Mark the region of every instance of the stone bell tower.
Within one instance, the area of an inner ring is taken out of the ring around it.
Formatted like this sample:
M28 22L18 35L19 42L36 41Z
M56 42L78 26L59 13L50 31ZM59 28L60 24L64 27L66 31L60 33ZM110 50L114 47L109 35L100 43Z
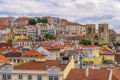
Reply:
M99 38L99 44L109 44L109 33L108 24L98 24L98 28Z
M87 24L85 25L86 29L86 39L92 40L91 41L93 45L94 43L94 39L93 39L96 29L96 25L94 24Z

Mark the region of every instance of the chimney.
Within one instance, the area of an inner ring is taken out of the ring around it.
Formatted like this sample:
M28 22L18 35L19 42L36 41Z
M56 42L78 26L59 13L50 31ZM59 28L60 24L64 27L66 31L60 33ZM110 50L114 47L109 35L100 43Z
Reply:
M85 70L85 76L87 77L89 74L89 69L87 65L87 68Z
M112 69L110 69L108 80L112 80Z

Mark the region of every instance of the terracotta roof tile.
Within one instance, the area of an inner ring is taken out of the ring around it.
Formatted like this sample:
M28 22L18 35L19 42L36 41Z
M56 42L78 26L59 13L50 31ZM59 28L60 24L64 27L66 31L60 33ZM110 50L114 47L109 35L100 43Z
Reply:
M64 48L64 46L43 46L45 49L50 50L59 50Z
M78 34L78 36L82 37L86 35L83 34Z
M120 62L120 54L115 54L115 60L118 62Z
M11 61L4 56L0 54L0 63L6 62L4 63L7 63Z
M103 69L89 69L89 73L88 76L85 75L86 73L85 74L86 70L84 69L71 69L71 70L68 75L67 78L69 80L108 80L109 74L109 70ZM74 73L74 74L73 75L73 73Z
M113 69L112 71L112 75L113 79L111 80L120 80L120 70L116 69Z
M24 53L23 53L22 57L29 57L38 58L42 58L43 56L41 53L32 51L28 51Z
M89 45L79 44L80 47L87 48L99 48L99 46L93 45Z
M22 53L20 52L10 52L3 55L6 57L21 57L22 55Z
M103 46L102 48L101 46L100 54L111 54L112 52L112 50L108 47Z
M0 42L0 48L5 47L12 47L12 45L7 43L8 42Z
M4 51L8 50L12 52L15 52L21 49L19 48L15 48L11 47L13 48L0 48L0 50Z
M64 70L69 62L66 64L61 64L61 60L47 60L42 62L40 61L34 61L26 63L19 65L15 66L14 69L17 70L47 70L47 68L49 68L53 66L58 67L62 70ZM32 66L31 67L31 65L32 65Z
M71 22L67 22L66 25L80 25L77 23Z

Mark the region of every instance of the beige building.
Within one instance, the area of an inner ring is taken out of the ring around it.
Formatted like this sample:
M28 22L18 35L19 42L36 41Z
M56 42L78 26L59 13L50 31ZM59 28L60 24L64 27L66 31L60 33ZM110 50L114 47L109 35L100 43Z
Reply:
M67 23L66 24L66 32L69 32L73 34L73 33L77 35L80 34L86 34L86 30L84 26L85 25L81 25L77 23L69 22Z
M38 30L38 36L40 36L46 34L47 34L48 30L47 28L47 24L43 23L39 23L37 24Z
M43 18L47 18L48 23L51 24L58 26L62 25L61 24L61 19L56 17L47 16Z
M70 68L74 68L74 60L72 59L70 60L54 60L38 61L32 61L24 64L18 65L13 67L13 66L9 64L5 64L1 65L0 70L0 80L64 80L67 76L69 72L72 69Z
M120 34L118 34L116 38L116 41L119 42L120 42Z

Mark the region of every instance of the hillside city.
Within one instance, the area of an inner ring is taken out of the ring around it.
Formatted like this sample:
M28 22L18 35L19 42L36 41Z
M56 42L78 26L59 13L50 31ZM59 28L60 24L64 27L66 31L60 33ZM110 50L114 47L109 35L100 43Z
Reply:
M69 20L57 17L48 16L44 16L42 17L0 17L0 80L120 80L120 34L117 33L114 29L110 29L109 25L108 23L88 24L82 24L75 22L69 21Z

